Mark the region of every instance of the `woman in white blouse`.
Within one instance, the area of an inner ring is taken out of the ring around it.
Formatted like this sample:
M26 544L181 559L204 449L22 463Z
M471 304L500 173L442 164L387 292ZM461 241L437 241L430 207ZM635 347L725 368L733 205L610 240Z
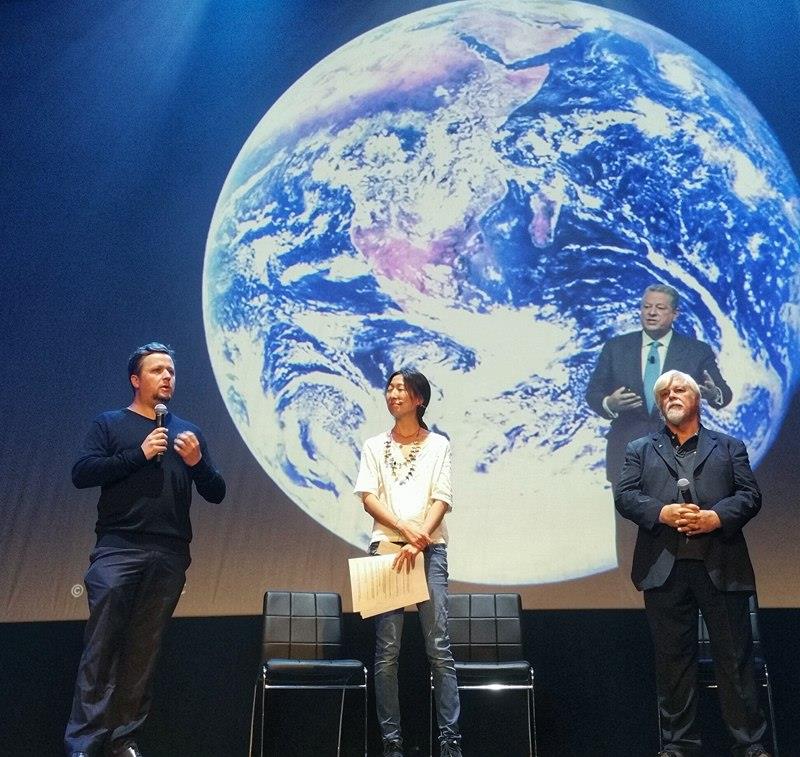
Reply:
M422 418L432 395L429 381L420 372L405 369L392 373L387 382L385 396L388 409L395 422L390 430L367 440L362 451L355 491L361 498L365 510L374 518L370 552L374 554L380 541L389 541L402 546L394 562L395 570L409 569L422 552L430 598L417 606L434 683L434 691L440 737L440 754L446 757L461 757L458 721L460 706L455 671L447 628L447 532L443 517L452 509L450 444L447 438L429 430ZM397 674L404 615L401 608L376 616L376 642L374 676L376 706L385 755L389 757L403 757Z

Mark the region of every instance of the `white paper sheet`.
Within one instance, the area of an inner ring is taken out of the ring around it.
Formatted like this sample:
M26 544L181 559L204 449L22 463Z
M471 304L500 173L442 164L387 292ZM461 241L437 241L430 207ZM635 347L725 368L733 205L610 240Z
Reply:
M380 613L414 604L430 599L424 570L424 558L422 554L418 555L413 569L407 573L404 569L399 573L392 569L392 564L399 548L386 542L380 542L379 549L380 555L348 559L353 603L353 610L359 612L364 619Z

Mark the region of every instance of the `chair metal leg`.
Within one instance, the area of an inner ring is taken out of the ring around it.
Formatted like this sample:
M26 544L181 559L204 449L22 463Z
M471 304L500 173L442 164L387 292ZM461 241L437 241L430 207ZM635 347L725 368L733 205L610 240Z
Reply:
M342 687L341 694L340 711L338 728L337 749L337 757L341 757L341 743L342 731L343 715L345 700L346 689Z
M429 757L433 757L433 722L434 716L433 685L433 672L430 673L429 690Z
M774 707L770 680L767 667L765 662L764 666L765 686L767 690L767 696L772 738L772 748L774 757L779 757L779 751L778 746Z
M257 681L254 688L249 745L249 757L254 757L255 722L256 704L259 685L261 688L261 711L260 734L260 748L258 754L264 757L265 752L266 710L266 693L267 687L262 674ZM363 689L363 751L364 757L368 757L368 716L369 712L367 678L366 666L363 670L364 682ZM341 693L338 723L336 757L341 757L341 748L343 732L344 711L348 686L322 687L339 689ZM289 686L277 688L304 688Z
M529 712L528 717L529 741L529 750L531 746L531 722L533 726L532 741L532 747L531 756L538 757L538 737L536 725L535 696L535 681L533 668L531 668L531 687L528 693Z
M367 670L365 666L363 670L364 680L364 721L363 728L364 750L364 757L368 757L368 735L367 731L368 725L368 701L367 678Z
M249 743L248 757L252 757L254 742L255 716L256 704L258 692L258 688L261 680L261 676L258 677L254 685L252 706L251 713L251 721Z
M531 709L531 690L529 689L525 691L526 699L527 723L529 750L529 757L534 757L533 741L532 734Z
M368 699L367 676L367 670L365 666L363 669L364 683L363 689L364 693L363 702L364 711L363 728L363 743L364 757L368 757ZM342 693L340 706L339 727L337 745L337 757L341 756L341 743L343 724L343 715L347 688L342 688Z
M262 691L262 699L261 722L260 757L264 757L264 738L265 732L266 710L266 683L263 684Z

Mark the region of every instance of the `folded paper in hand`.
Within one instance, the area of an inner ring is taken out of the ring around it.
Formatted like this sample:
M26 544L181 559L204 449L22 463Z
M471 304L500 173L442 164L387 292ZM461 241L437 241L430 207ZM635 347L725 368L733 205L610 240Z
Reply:
M387 542L380 542L377 555L348 559L353 603L353 611L359 612L364 619L385 612L430 599L424 569L424 556L419 554L411 571L402 570L398 573L391 567L399 548Z

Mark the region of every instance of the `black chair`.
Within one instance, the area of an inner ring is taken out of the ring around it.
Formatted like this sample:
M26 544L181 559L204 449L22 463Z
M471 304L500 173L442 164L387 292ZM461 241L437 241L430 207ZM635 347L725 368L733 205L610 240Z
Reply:
M250 751L252 756L256 708L259 687L261 691L261 721L260 754L264 754L264 736L268 691L283 690L329 690L341 692L336 755L340 755L345 694L350 690L362 690L364 698L364 754L367 755L367 671L361 660L339 659L342 635L341 600L337 593L268 591L264 595L263 612L262 665L255 685L251 718Z
M755 674L757 683L766 689L772 740L773 757L779 757L773 700L771 684L766 660L764 654L758 622L758 609L756 596L752 595L750 599L750 620L753 638ZM701 613L698 612L698 685L708 689L716 689L717 685L715 676L711 645L708 629ZM660 707L658 711L659 743L663 748L660 711Z
M524 659L522 644L520 595L513 593L475 593L471 594L451 594L449 598L448 627L457 676L459 691L477 690L498 692L503 691L524 691L526 698L529 755L538 755L535 714L534 671L529 662ZM429 746L432 756L434 722L433 679L431 674Z

